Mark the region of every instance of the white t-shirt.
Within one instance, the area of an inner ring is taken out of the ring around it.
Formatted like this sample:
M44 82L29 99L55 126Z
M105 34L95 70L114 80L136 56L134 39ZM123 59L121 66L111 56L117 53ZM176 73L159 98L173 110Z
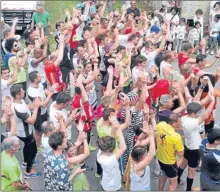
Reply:
M46 95L44 91L44 89L42 84L39 84L38 88L35 88L30 85L27 90L28 97L31 102L37 97L41 98L42 102L43 101L46 99ZM45 108L41 107L41 115L43 115L47 112L47 108Z
M163 79L165 79L165 77L163 73L163 68L166 67L171 67L173 66L165 61L162 61L160 67L160 77Z
M101 71L106 71L106 69L103 59L106 52L105 51L103 46L99 46L99 52L101 60L100 63L100 67L99 67Z
M145 56L147 59L147 66L145 71L148 72L151 67L155 65L155 58L157 55L157 54L156 50L153 51L146 54L145 50L145 46L141 51L141 55Z
M198 122L198 119L193 118L186 116L185 116L181 118L182 126L185 138L185 144L188 149L193 150L199 149L199 147L201 143L202 140L200 134L200 127L201 127Z
M43 134L42 136L41 143L42 148L44 153L46 154L48 152L52 149L50 146L48 140L49 142L49 137L47 137Z
M1 79L1 93L2 95L1 96L2 98L6 96L12 97L11 96L10 91L10 87L13 85L8 85L8 81L10 80L7 80Z
M220 31L220 22L216 22L214 20L211 25L210 34L211 37L217 37L218 35L218 33L216 33L212 34L213 31Z
M115 155L106 156L101 154L101 150L99 150L97 154L97 160L100 164L103 170L103 173L101 183L102 188L106 191L116 191L120 189L121 187L121 173L119 167L119 163Z
M56 110L58 109L54 108L54 104L57 102L55 100L51 105L49 111L49 118L50 120L53 124L55 128L59 128L60 126L58 121L56 117L58 116L56 115L60 113L61 114L62 114L64 121L67 121L68 117L68 113L66 109L60 110ZM71 139L71 127L72 129L71 123L67 128L68 139Z
M13 111L15 115L16 127L17 132L17 136L22 137L27 137L32 134L33 130L33 126L31 124L27 124L25 121L31 116L31 112L28 107L24 100L21 100L21 103L16 103L12 102L12 111Z
M179 39L184 39L186 34L186 26L185 25L181 26L183 25L178 25L176 28L176 32L177 36L175 36Z
M38 71L41 77L41 83L45 83L46 81L46 75L44 70L44 66L43 62L41 62L36 66L38 67L34 67L32 63L34 59L33 57L29 56L28 61L28 73L30 73L34 71Z
M174 17L172 14L173 13L166 13L164 17L164 20L169 22L173 21L172 22L178 23L179 21L179 16L177 13ZM176 25L172 24L171 23L170 32L168 36L168 41L170 41L174 39L175 38L174 33L176 29Z
M202 36L203 38L203 27L204 23L203 25L204 22L203 17L200 17L199 20L195 14L194 20L193 18L195 24L196 21L199 21L201 25L201 30Z
M120 35L122 34L118 35L119 43L119 45L124 46L126 47L128 43L128 35Z
M136 83L139 71L140 70L136 67L135 66L132 70L132 78L133 84Z

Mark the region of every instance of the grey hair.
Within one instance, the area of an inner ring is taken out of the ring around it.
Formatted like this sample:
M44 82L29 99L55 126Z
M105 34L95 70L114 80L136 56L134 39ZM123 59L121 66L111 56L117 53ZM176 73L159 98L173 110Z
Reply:
M54 130L50 127L50 124L53 122L48 121L44 121L46 122L43 122L41 126L42 126L42 130L45 135L47 133L52 131Z
M6 138L5 138L3 142L4 150L7 151L11 150L12 149L14 145L19 144L19 140L18 137L14 136Z

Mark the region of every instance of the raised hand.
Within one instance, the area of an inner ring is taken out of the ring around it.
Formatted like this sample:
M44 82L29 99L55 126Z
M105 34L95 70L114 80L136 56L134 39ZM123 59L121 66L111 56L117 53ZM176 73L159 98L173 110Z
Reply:
M84 130L84 123L81 119L78 124L77 123L76 127L80 133L81 132Z
M36 97L33 103L34 107L35 108L39 108L41 104L41 100L38 96L37 99Z
M113 67L111 66L109 66L107 70L110 75L113 75Z

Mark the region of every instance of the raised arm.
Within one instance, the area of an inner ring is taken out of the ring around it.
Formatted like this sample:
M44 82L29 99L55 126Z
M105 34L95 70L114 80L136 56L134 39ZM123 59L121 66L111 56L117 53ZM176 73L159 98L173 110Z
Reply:
M13 19L13 21L11 29L11 33L12 37L14 37L16 29L17 21L18 23L18 18L17 17Z
M119 148L114 154L118 160L122 155L123 155L127 148L126 145L123 134L122 135L122 130L120 129L119 128L116 132L117 135L119 139L120 147Z
M64 50L64 34L60 34L59 37L59 43L58 52L58 56L54 63L55 66L61 65L60 64L63 58Z

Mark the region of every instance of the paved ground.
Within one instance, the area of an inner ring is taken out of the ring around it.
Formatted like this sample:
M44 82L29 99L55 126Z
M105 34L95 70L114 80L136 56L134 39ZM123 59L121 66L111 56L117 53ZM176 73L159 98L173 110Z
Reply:
M101 191L100 183L100 179L94 176L96 168L95 159L96 161L96 152L92 152L87 160L87 164L95 168L92 173L86 173L87 177L89 181L91 191ZM42 175L40 178L35 179L31 179L27 180L31 183L31 186L32 190L41 191L45 190L44 189L44 176ZM41 171L42 173L43 174L43 158L40 154L35 158L40 161L38 165L37 163L36 169L37 171ZM152 191L157 191L158 187L158 179L153 179L155 178L151 177L151 185ZM199 173L196 173L196 176L193 185L194 190L199 190ZM216 112L217 116L216 120L220 122L220 102L218 99L217 114ZM95 144L97 137L96 129L94 127L93 131L94 135L91 141L94 145ZM17 158L18 158L20 163L22 163L22 157L23 159L22 150L17 154ZM216 65L220 66L220 61L218 61L213 67L207 70L208 71L214 71L216 67ZM185 189L185 185L180 185L177 190L180 191L184 191ZM186 171L185 171L182 177L184 181L186 177ZM98 86L97 89L100 99L100 86ZM73 130L73 136L75 139L76 132L77 131ZM153 168L154 161L153 161L151 167L151 171ZM217 87L220 87L220 84L218 84ZM209 60L212 57L208 57Z

